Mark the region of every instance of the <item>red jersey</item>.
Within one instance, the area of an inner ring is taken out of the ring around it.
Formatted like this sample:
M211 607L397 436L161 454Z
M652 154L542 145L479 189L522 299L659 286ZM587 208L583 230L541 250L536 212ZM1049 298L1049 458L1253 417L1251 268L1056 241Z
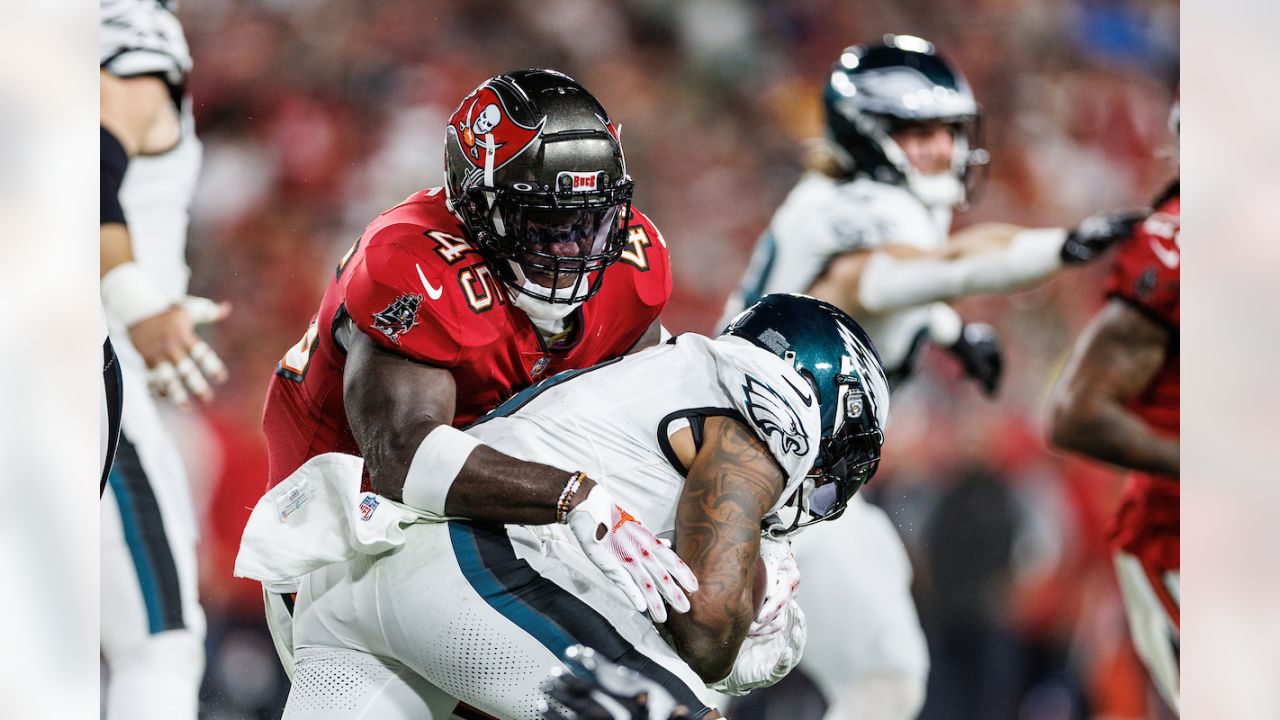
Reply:
M1177 438L1180 431L1179 401L1180 396L1179 325L1180 291L1180 202L1176 182L1155 206L1155 211L1118 249L1113 269L1107 283L1107 296L1122 300L1169 330L1169 342L1163 365L1146 388L1129 403L1130 408L1159 433ZM1128 478L1112 535L1113 544L1160 568L1175 569L1179 567L1179 484L1177 479L1133 472Z
M671 293L672 281L665 241L650 220L633 208L627 244L620 260L606 269L600 291L575 312L570 336L550 348L525 314L509 301L504 284L467 238L461 221L447 209L443 187L418 192L374 220L340 262L304 338L281 359L267 393L263 424L269 455L269 487L277 484L310 458L329 451L360 455L349 426L342 398L345 351L334 342L333 327L346 316L382 349L426 364L451 370L458 391L453 426L462 428L524 387L559 371L586 367L620 355L632 347L655 321Z

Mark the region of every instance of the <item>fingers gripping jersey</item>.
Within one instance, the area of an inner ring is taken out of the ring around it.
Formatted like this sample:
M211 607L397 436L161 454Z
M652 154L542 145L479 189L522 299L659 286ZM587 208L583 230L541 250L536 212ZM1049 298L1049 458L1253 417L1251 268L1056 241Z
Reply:
M157 74L162 76L178 99L193 65L186 40L173 8L174 3L167 0L100 0L100 67L120 77Z
M513 398L467 431L487 444L520 459L579 469L607 487L620 503L657 534L674 530L676 508L685 477L668 439L682 421L698 416L730 416L746 424L765 444L786 475L786 488L770 512L776 511L812 467L821 435L821 414L811 386L787 362L737 337L721 337L714 340L688 333L671 342L606 365L553 377Z
M617 357L632 347L657 318L672 289L665 241L646 217L633 209L628 244L621 260L608 268L600 292L574 312L571 334L549 347L524 313L511 303L502 282L466 238L461 222L447 209L441 187L420 191L376 219L340 261L317 314L303 339L282 359L269 388L264 417L272 486L311 457L328 451L360 454L350 431L341 395L345 352L334 339L333 325L349 315L355 326L383 350L451 371L456 384L455 426L465 426L518 391L560 371L586 367Z
M1155 212L1118 249L1107 287L1108 297L1121 299L1169 330L1170 338L1163 365L1151 382L1130 404L1131 409L1142 417L1155 431L1174 437L1179 437L1180 365L1179 354L1180 286L1180 201L1176 182L1156 205ZM1157 573L1177 569L1180 565L1180 486L1177 480L1141 473L1132 473L1127 481L1111 533L1112 545L1138 557L1142 564Z

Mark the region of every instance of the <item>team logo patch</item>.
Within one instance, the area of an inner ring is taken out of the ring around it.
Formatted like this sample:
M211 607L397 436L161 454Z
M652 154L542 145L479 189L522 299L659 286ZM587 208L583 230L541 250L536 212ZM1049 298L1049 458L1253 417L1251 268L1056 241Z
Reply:
M523 151L542 131L545 122L545 118L534 127L527 127L519 124L511 117L499 95L486 84L464 99L450 120L447 132L451 133L469 162L477 168L484 168L486 153L493 152L493 169L500 168ZM492 147L489 147L487 137L492 136Z
M530 376L535 378L542 374L546 369L550 362L550 356L542 356L534 362L530 370Z
M366 495L359 505L359 510L364 521L370 520L373 513L380 503L377 497L373 495Z
M556 185L559 190L573 192L594 192L601 187L600 178L601 172L585 172L561 171L557 176Z
M417 317L418 309L424 297L420 294L402 294L385 309L372 315L374 320L372 327L385 335L395 344L399 344L399 336L420 323Z
M798 415L786 398L770 386L748 374L743 389L746 399L746 408L750 419L764 434L766 439L775 434L779 435L779 446L783 452L804 456L809 451L809 440Z

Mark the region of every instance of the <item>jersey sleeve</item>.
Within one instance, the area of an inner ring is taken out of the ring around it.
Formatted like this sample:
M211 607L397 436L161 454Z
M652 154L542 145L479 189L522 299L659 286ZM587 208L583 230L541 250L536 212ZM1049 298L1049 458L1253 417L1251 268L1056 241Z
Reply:
M811 469L817 455L821 438L821 414L812 386L785 361L744 341L732 338L720 338L712 343L717 349L717 373L719 381L744 423L764 442L787 477L786 489L779 499L779 503L787 497Z
M1122 300L1162 325L1176 331L1179 322L1180 274L1179 222L1175 208L1172 214L1166 206L1155 213L1140 226L1131 237L1123 241L1117 251L1106 285L1107 297Z
M158 0L103 0L100 6L100 67L119 77L130 77L144 75L160 75L171 88L182 88L192 67L192 61L182 27L173 12Z
M428 364L448 368L457 364L461 351L460 335L463 331L463 324L454 311L454 305L440 297L443 281L436 263L428 256L418 251L414 242L421 234L421 229L404 226L391 226L366 235L360 243L369 242L358 260L343 270L350 273L344 296L344 307L356 326L382 349Z

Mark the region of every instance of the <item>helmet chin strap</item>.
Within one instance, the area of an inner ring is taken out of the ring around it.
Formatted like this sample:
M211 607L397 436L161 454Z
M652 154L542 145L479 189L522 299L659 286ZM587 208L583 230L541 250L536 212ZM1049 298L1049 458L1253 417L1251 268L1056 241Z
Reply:
M526 277L518 263L508 261L516 277L517 284L529 293L512 290L507 292L513 304L527 315L539 331L545 336L557 334L564 331L564 320L582 304L582 300L571 303L553 303L534 296L546 293L547 289L533 282Z

